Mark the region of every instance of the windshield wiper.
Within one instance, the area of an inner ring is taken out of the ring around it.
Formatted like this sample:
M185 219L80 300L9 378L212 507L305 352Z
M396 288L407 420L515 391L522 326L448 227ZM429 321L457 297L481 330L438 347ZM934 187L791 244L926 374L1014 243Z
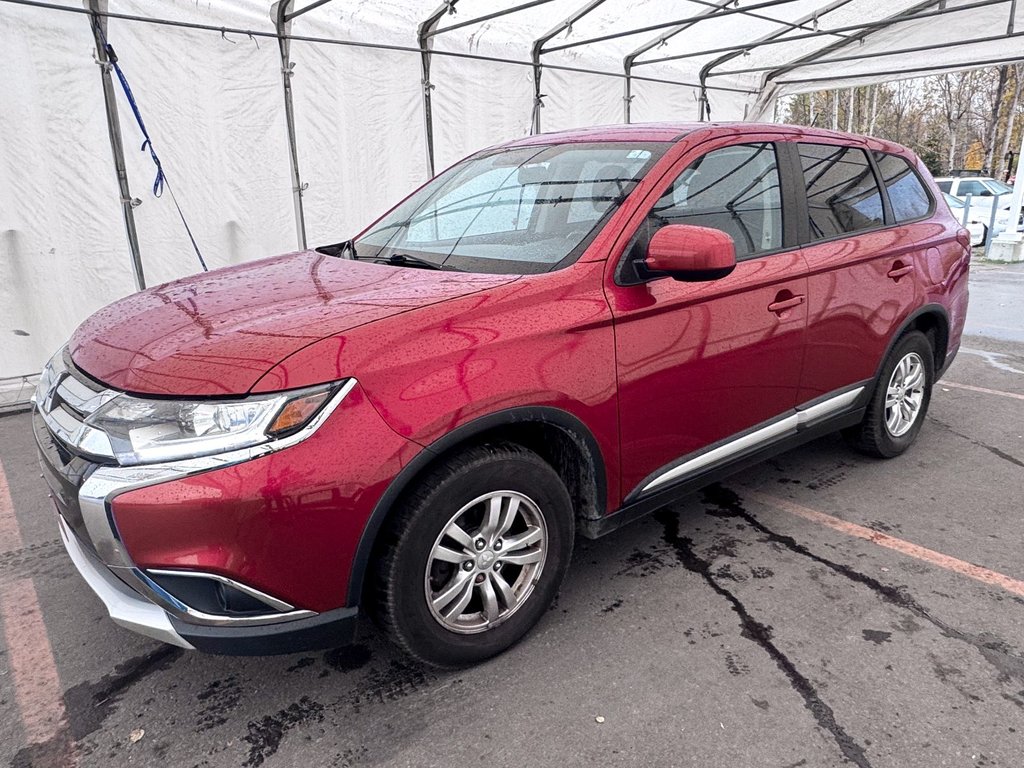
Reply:
M395 265L430 269L437 270L462 271L453 267L430 261L406 254L400 253L396 253L386 257L375 257L374 261Z

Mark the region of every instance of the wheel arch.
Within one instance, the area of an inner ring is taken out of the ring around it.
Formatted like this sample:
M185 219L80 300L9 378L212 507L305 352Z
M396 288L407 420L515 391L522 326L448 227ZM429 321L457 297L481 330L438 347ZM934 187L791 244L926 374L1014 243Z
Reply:
M606 466L597 441L587 426L577 417L562 409L545 406L527 406L503 410L473 420L447 433L419 453L400 471L377 502L365 526L354 556L348 587L347 606L356 606L361 602L366 588L366 573L380 542L385 523L396 510L405 494L424 473L453 454L470 446L493 441L513 442L534 451L552 466L566 484L573 502L576 517L591 520L602 518L606 512L607 492Z
M891 337L876 367L875 380L877 381L883 366L900 338L909 330L919 330L927 336L932 344L935 370L937 379L945 364L948 351L950 324L947 310L940 304L933 303L922 306L907 316L896 332Z

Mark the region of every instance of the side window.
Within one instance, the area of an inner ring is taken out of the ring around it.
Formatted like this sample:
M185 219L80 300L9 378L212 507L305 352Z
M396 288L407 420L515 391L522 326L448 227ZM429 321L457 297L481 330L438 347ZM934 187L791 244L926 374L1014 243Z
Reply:
M904 158L876 151L874 155L883 182L886 188L893 214L897 222L912 221L926 216L931 206L930 196L917 174Z
M651 231L663 225L680 224L708 227L723 231L731 236L735 244L737 259L781 248L783 243L780 183L774 145L770 143L731 146L709 152L684 170L654 206L649 216Z
M946 180L942 181L938 181L937 184L941 191L948 194L951 193L952 184L952 180Z
M960 181L957 194L960 198L969 194L973 196L992 196L992 192L980 181L969 179L965 179Z
M810 232L812 240L825 239L881 226L884 222L881 194L864 151L856 148L829 145L799 144L799 151L808 199Z

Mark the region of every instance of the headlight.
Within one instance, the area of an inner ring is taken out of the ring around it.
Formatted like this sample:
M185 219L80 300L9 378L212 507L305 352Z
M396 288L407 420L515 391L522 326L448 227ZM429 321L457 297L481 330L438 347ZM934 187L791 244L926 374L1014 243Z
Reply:
M119 394L86 419L87 424L106 433L118 462L124 466L190 458L259 445L291 434L305 427L339 389L339 383L307 389L228 401L205 400L187 401L153 400Z

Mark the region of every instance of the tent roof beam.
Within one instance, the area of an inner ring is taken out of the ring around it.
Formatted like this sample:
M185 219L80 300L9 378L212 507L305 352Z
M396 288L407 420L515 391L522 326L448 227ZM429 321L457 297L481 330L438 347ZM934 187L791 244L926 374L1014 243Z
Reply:
M515 6L491 13L465 20L461 22L437 29L432 30L427 36L429 38L443 34L447 32L510 15L520 11L526 10L555 1L553 0L529 0L529 1Z
M851 76L845 79L856 80L868 80L867 84L891 77L902 79L908 79L900 76L924 73L942 73L976 69L986 66L1024 62L1024 55L1018 55L981 60L977 60L967 63L959 63L947 65L938 65L934 64L904 69L879 71ZM834 81L838 78L834 76L774 81L778 84L797 85L809 83ZM851 87L856 84L850 84L842 87Z
M860 42L872 32L890 28L900 23L925 17L943 15L963 8L949 9L946 4L946 0L926 0L866 27L847 40L834 43L797 59L781 67L769 71L762 81L762 92L767 88L769 83L781 75L800 67L809 65L822 59L854 42ZM935 6L939 6L930 11Z
M939 43L858 54L823 59L803 66L811 66L844 62L860 61L931 50L939 50L969 45L993 42L1020 37L1024 37L1024 32L994 35L980 38L957 40L944 43ZM779 68L778 64L764 66L722 71L709 73L708 77L713 77L769 71Z
M817 31L811 26L809 22L800 20L793 22L780 19L743 9L740 11L750 17L786 27L791 30L801 29L807 31ZM709 0L690 0L691 2L709 7L720 7ZM840 33L830 33L840 37L845 37Z
M326 4L332 0L315 0L308 5L295 11L282 14L281 22L283 23L288 22L295 18ZM284 3L281 7L287 7L289 3Z
M893 17L875 22L864 22L825 29L810 33L773 37L747 43L741 43L682 54L678 54L635 62L636 66L644 66L671 61L700 57L717 53L750 51L770 45L778 45L801 40L815 39L836 33L855 32L869 32L888 27L898 23L951 14L1010 2L1010 0L978 0L957 7L920 13L906 17ZM837 46L855 42L859 39L855 36L837 42ZM926 5L936 5L933 0ZM819 17L825 12L821 10Z
M547 52L553 52L644 33L707 20L739 14L747 14L751 11L794 3L800 0L763 0L741 9L724 7L716 12L699 14L683 18L642 27L625 29L617 32L586 39L549 48Z

